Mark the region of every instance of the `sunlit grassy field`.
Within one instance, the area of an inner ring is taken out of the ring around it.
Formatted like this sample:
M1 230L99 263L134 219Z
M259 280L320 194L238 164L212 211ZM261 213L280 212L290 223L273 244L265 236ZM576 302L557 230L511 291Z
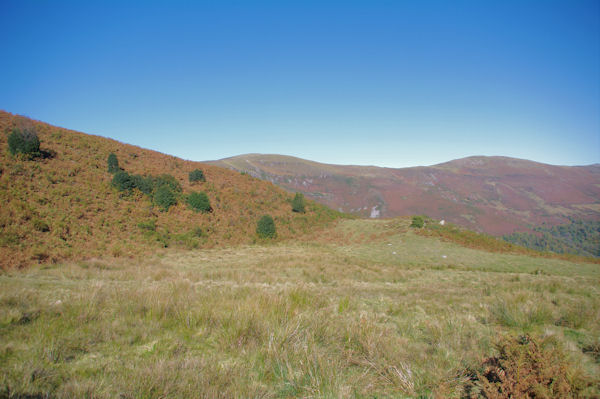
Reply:
M403 218L390 221L342 220L333 228L307 240L228 248L164 252L149 256L145 261L109 258L7 271L0 273L0 397L181 398L347 398L462 397L470 370L477 369L484 359L495 354L495 344L505 335L555 336L574 372L589 383L580 395L590 398L600 394L597 383L600 372L600 265L481 251L415 234Z

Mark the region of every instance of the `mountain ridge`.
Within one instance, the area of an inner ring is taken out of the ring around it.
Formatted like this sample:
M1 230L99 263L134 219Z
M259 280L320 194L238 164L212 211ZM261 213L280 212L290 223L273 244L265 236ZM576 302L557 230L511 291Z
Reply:
M554 225L564 223L570 218L600 220L600 168L597 164L576 166L551 165L529 160L500 156L471 156L429 166L394 168L370 166L325 164L300 158L274 154L245 154L207 163L247 173L279 185L289 191L300 191L309 197L341 211L357 214L364 217L391 217L422 213L438 219L448 220L473 230L498 235L521 231L528 231L541 224Z
M234 160L246 157L254 158L259 157L278 157L284 159L294 159L299 161L329 166L344 167L376 168L383 169L400 169L423 168L440 166L460 161L483 159L492 159L507 160L522 161L535 164L569 168L574 167L596 167L600 168L600 163L569 165L552 164L544 162L522 158L513 157L501 155L470 155L441 162L429 165L417 165L402 167L383 166L372 164L338 164L313 160L292 155L279 154L273 153L266 153L254 152L252 153L247 153L211 160L197 161L199 162L208 163L225 162L229 160Z

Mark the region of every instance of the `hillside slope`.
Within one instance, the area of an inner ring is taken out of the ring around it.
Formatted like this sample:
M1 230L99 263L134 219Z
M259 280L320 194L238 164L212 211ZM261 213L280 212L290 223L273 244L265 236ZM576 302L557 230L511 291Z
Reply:
M397 169L368 166L347 166L323 164L292 157L277 155L248 154L207 163L246 172L256 177L273 182L290 191L301 191L311 198L337 209L367 217L391 217L414 214L426 214L434 218L447 220L474 230L497 235L511 233L516 230L527 230L544 223L552 225L568 222L567 216L577 219L600 220L600 164L574 167L549 165L525 160L503 157L470 157L428 167L417 167Z
M20 117L0 111L0 268L22 266L32 262L49 262L67 258L77 259L105 256L134 256L159 250L166 245L191 248L218 246L252 242L257 239L255 231L257 221L264 213L274 216L278 238L284 239L296 236L322 226L336 217L336 213L320 205L309 202L305 214L292 213L290 203L291 196L283 190L269 183L219 167L192 162L97 136L88 135ZM111 152L116 154L121 167L131 174L150 175L171 174L181 184L184 194L193 190L207 192L214 212L204 214L191 211L182 200L167 212L162 212L143 194L135 189L130 196L117 191L111 184L112 175L107 172L107 157ZM41 142L41 148L48 156L32 160L24 160L10 155L7 149L7 137L15 125L23 121L34 125ZM189 184L188 173L200 167L206 176L206 182Z

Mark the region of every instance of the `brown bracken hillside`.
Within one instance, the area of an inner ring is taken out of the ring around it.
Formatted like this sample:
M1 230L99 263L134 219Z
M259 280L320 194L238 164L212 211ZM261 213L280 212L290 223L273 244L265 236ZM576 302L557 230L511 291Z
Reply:
M22 267L34 262L54 262L64 259L79 259L110 256L134 257L151 254L166 247L199 248L250 243L257 241L256 224L262 215L273 215L277 230L277 239L290 239L324 226L340 215L323 206L308 200L305 214L291 212L291 195L270 183L231 170L181 159L101 137L69 130L0 111L0 268ZM209 213L197 213L187 207L183 198L166 212L162 212L151 200L136 189L129 194L120 192L111 185L112 176L107 170L107 158L110 153L116 154L120 167L131 174L148 175L171 174L182 185L182 196L191 191L205 191L214 210ZM22 122L33 124L41 142L41 149L45 156L30 160L9 155L7 138L13 127ZM202 169L207 181L191 184L188 180L189 171Z

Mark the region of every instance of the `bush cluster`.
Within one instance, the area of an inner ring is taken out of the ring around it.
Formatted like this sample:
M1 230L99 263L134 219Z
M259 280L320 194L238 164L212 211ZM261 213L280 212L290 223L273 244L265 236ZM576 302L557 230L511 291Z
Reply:
M304 197L302 193L297 192L294 197L292 201L292 211L295 212L301 213L305 213L305 201Z
M166 185L160 185L155 191L153 197L154 202L158 206L164 211L168 211L169 208L177 203L175 195L171 189Z
M114 153L110 153L107 159L108 168L108 172L112 174L114 174L122 170L119 166L118 160L115 154Z
M168 211L171 206L177 204L177 199L182 190L181 186L175 177L165 174L158 176L152 176L132 175L120 168L115 153L110 153L107 160L109 173L113 173L112 185L120 191L129 191L136 189L152 198L153 202L163 211ZM184 198L186 203L193 211L206 213L213 211L206 192L192 192ZM276 229L274 219L269 215L264 215L257 224L256 232L259 237L264 239L276 237ZM305 213L305 200L303 194L297 192L291 203L293 212ZM206 181L202 170L196 169L189 173L189 182ZM151 225L142 224L138 225L142 230L155 231L155 223ZM204 234L199 229L198 236Z
M136 189L151 197L154 203L164 211L168 211L169 208L177 203L177 197L182 190L181 185L173 176L165 174L158 176L153 176L131 175L125 171L119 170L113 176L112 185L120 191L129 191Z
M19 129L17 128L13 129L12 133L8 137L8 146L9 152L13 155L22 154L32 158L40 155L40 141L33 127L28 127Z
M189 181L192 183L197 182L199 181L204 182L207 180L206 179L202 170L198 169L195 169L189 173Z
M413 216L412 218L412 222L410 226L410 227L417 228L423 228L424 226L424 218L421 216Z
M120 191L126 191L131 190L136 187L131 175L124 171L120 171L113 174L112 185L114 186Z
M276 231L275 224L273 218L269 215L264 215L258 222L256 231L258 236L261 238L274 238L276 235Z
M182 193L182 187L174 176L166 174L163 174L158 176L151 176L152 181L154 187L167 186L172 192L177 193Z
M135 188L136 188L146 195L152 195L155 185L154 178L140 175L130 175L131 179Z
M205 213L213 211L212 210L208 196L203 192L192 192L187 196L186 201L190 208L197 212L201 212Z

